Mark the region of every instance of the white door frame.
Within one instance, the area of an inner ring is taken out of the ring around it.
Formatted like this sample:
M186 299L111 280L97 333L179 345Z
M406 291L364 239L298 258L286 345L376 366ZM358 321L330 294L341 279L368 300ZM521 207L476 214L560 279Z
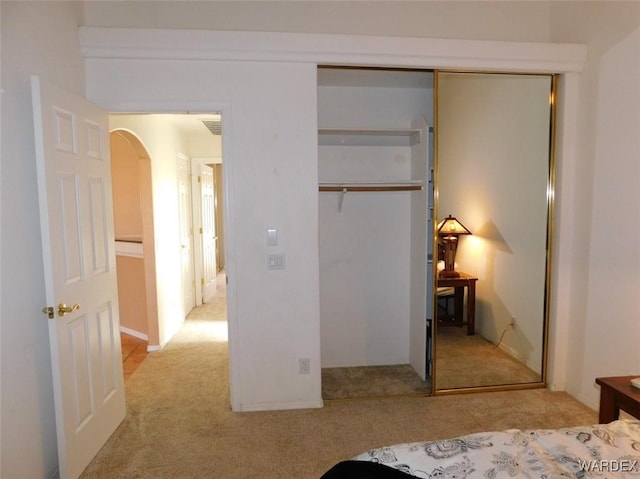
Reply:
M222 210L226 244L224 255L226 278L226 291L228 333L230 398L233 410L239 410L241 402L238 382L239 358L236 352L240 350L237 321L236 274L235 223L230 210L233 206L231 199L234 171L232 159L232 108L230 103L206 102L182 102L177 105L173 102L159 101L141 101L122 109L115 108L109 108L109 114L208 114L212 112L219 112L223 119L221 135L222 139L222 157L225 161L223 171L223 188L224 204Z

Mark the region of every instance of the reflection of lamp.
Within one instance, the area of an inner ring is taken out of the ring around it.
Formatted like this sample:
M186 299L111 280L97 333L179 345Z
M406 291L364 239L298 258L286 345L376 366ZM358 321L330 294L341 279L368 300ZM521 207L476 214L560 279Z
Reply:
M437 229L438 235L441 237L444 244L444 270L440 271L439 275L443 277L457 277L461 275L455 271L455 260L458 238L459 235L472 234L469 230L459 222L456 218L450 215L438 224Z

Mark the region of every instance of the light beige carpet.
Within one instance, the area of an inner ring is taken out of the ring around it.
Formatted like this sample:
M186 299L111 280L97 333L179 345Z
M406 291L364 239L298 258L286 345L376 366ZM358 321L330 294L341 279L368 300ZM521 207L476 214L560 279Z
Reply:
M560 427L597 422L597 414L564 393L554 393L543 389L535 390L448 396L327 402L324 408L316 409L244 413L235 413L230 410L227 344L224 338L224 296L220 295L213 303L195 311L182 329L163 351L150 354L126 384L128 416L85 471L81 478L129 479L133 478L216 479L317 479L336 462L350 458L370 448L396 443L452 437L473 432L511 428L535 428Z
M323 399L369 398L408 395L422 395L429 394L431 387L430 382L423 381L409 364L401 364L397 365L369 366L336 368L322 368L322 395Z
M453 389L467 387L528 383L541 381L540 375L506 352L499 348L495 348L493 344L478 334L470 336L466 334L466 328L448 327L439 327L437 331L436 368L436 389Z

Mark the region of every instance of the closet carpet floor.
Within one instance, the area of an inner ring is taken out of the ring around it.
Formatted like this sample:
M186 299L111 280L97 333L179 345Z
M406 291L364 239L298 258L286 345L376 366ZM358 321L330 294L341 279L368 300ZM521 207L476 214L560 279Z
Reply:
M414 395L425 395L430 393L430 382L423 381L409 364L400 364L398 365L368 366L357 367L327 368L322 368L322 397L327 400L336 399L369 398Z

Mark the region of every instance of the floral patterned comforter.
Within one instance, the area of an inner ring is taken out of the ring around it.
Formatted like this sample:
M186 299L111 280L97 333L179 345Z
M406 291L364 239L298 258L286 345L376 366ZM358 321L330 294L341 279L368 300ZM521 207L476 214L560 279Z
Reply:
M549 430L512 430L474 434L447 440L403 444L373 449L354 458L355 460L379 462L420 478L456 479L471 478L491 479L516 477L545 479L562 478L640 478L640 420L618 420L609 424Z

